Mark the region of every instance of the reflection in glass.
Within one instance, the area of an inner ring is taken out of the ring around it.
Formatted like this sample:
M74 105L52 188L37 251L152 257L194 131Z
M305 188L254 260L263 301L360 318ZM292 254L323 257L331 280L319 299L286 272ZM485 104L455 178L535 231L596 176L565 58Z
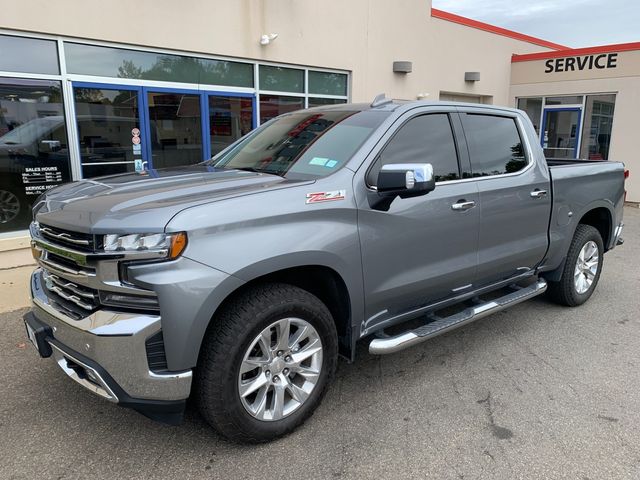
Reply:
M327 72L309 71L308 76L308 83L309 93L320 94L346 96L347 94L347 75L345 74Z
M244 97L209 95L208 100L210 127L211 155L217 154L236 140L250 132L253 127L253 100L249 97Z
M136 91L89 88L74 88L75 107L83 177L86 178L134 171L134 160L142 158L142 145L134 145L133 140L132 129L140 129L138 105L138 95Z
M513 118L487 115L471 114L462 115L465 136L468 143L473 177L497 175L516 172L525 167L526 161L521 139L515 122Z
M108 47L87 45L65 42L65 54L67 71L71 73L122 78L126 78L220 85L247 87L253 87L253 64L169 54L150 52Z
M545 102L546 105L569 105L582 104L583 100L583 96L561 96L557 97L546 97Z
M31 218L30 206L43 191L70 180L69 154L60 82L52 81L12 79L0 79L0 232L13 231L27 228Z
M304 71L296 69L274 66L260 65L259 73L260 77L260 89L274 91L300 93L304 93Z
M405 123L395 134L379 155L374 166L367 175L367 184L376 185L379 172L384 165L394 163L402 164L423 163L430 163L433 169L435 181L439 182L460 179L460 171L453 133L448 114L431 114L414 117Z
M162 168L199 163L203 160L202 153L202 137L200 103L200 96L196 94L168 93L149 92L147 97L151 136L152 164L154 168Z
M314 111L304 110L283 116L260 128L243 139L233 148L212 159L209 163L217 168L243 169L268 173L298 179L313 179L330 175L344 165L378 126L388 117L389 112L373 111Z
M577 152L577 129L580 117L580 109L572 110L545 110L544 131L542 137L542 142L545 155L548 158L575 159Z
M59 74L57 45L55 41L22 37L4 35L0 35L0 71L10 71L28 73Z
M281 114L297 110L304 108L304 98L299 97L295 97L272 95L260 95L260 122L261 124Z
M584 122L581 144L580 158L592 160L608 160L616 96L612 94L606 95L588 95L585 107Z
M540 125L542 110L542 100L541 96L536 98L518 98L518 109L525 111L531 121L538 136L540 135Z
M337 104L344 104L348 102L344 99L324 98L310 97L308 100L308 107L310 108L318 106L332 105Z

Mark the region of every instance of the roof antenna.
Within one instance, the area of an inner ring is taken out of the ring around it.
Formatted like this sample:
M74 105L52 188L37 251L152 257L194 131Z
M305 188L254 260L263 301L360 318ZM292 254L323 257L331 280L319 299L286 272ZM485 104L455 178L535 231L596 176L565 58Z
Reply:
M373 101L370 105L373 108L381 106L390 103L392 103L393 99L388 99L385 97L385 93L381 93L377 95L376 96Z

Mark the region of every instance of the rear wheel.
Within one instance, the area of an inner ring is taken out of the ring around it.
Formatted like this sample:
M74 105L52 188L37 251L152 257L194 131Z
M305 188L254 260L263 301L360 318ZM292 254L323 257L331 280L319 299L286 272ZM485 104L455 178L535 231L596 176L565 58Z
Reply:
M263 442L286 434L305 421L319 404L335 371L337 359L337 337L334 321L326 306L316 297L305 290L286 284L267 284L246 291L225 307L211 325L203 342L197 376L199 405L204 418L217 430L230 439L242 442Z
M602 238L598 230L590 225L579 224L568 252L561 279L557 282L549 282L548 291L551 298L557 303L569 306L579 306L588 300L597 286L602 268L604 248Z

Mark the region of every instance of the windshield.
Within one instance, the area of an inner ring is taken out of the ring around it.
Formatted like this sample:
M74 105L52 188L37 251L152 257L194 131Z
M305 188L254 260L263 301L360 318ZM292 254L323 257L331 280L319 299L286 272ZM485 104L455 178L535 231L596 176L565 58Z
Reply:
M316 178L329 175L344 165L387 116L388 112L375 111L307 110L281 116L266 124L247 136L235 146L210 160L208 164L218 168L243 169L274 174L291 178Z

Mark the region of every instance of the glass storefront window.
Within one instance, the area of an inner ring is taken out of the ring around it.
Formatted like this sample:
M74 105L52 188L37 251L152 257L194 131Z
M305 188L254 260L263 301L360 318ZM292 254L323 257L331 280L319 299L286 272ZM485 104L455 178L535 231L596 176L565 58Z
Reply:
M135 171L134 159L141 159L141 145L135 146L132 142L132 130L140 127L138 105L138 93L134 90L103 89L93 88L74 88L75 107L83 177L86 178Z
M261 124L281 114L305 108L304 107L304 98L299 97L295 97L272 95L260 95L260 122Z
M531 121L538 136L540 135L540 125L542 110L542 100L541 96L536 98L519 98L517 104L517 108L524 111L528 116Z
M318 106L332 105L337 104L343 104L348 102L344 99L322 98L309 97L308 102L308 107L310 108Z
M202 150L202 135L200 101L200 96L196 94L190 94L167 92L149 92L147 96L151 147L153 168L163 168L193 164L203 161Z
M249 97L239 97L231 96L209 95L208 101L210 128L211 155L214 156L239 138L250 132L253 127L253 99Z
M550 97L546 97L545 104L548 105L581 105L583 101L583 96L566 96Z
M582 137L580 154L580 158L592 160L608 160L616 96L612 94L606 95L588 95L586 99Z
M0 71L12 71L26 73L59 74L57 45L55 41L4 35L0 35Z
M253 87L253 64L160 53L148 52L117 48L70 43L65 42L64 47L67 69L69 73L111 77L191 83L247 87Z
M299 93L304 93L304 71L296 69L274 66L260 65L259 69L260 81L260 89L273 91Z
M20 230L27 228L31 219L31 205L40 194L48 189L70 180L69 152L60 82L7 78L0 80L0 232Z
M337 73L313 71L309 71L308 76L308 85L309 93L316 94L330 95L347 96L347 75Z

